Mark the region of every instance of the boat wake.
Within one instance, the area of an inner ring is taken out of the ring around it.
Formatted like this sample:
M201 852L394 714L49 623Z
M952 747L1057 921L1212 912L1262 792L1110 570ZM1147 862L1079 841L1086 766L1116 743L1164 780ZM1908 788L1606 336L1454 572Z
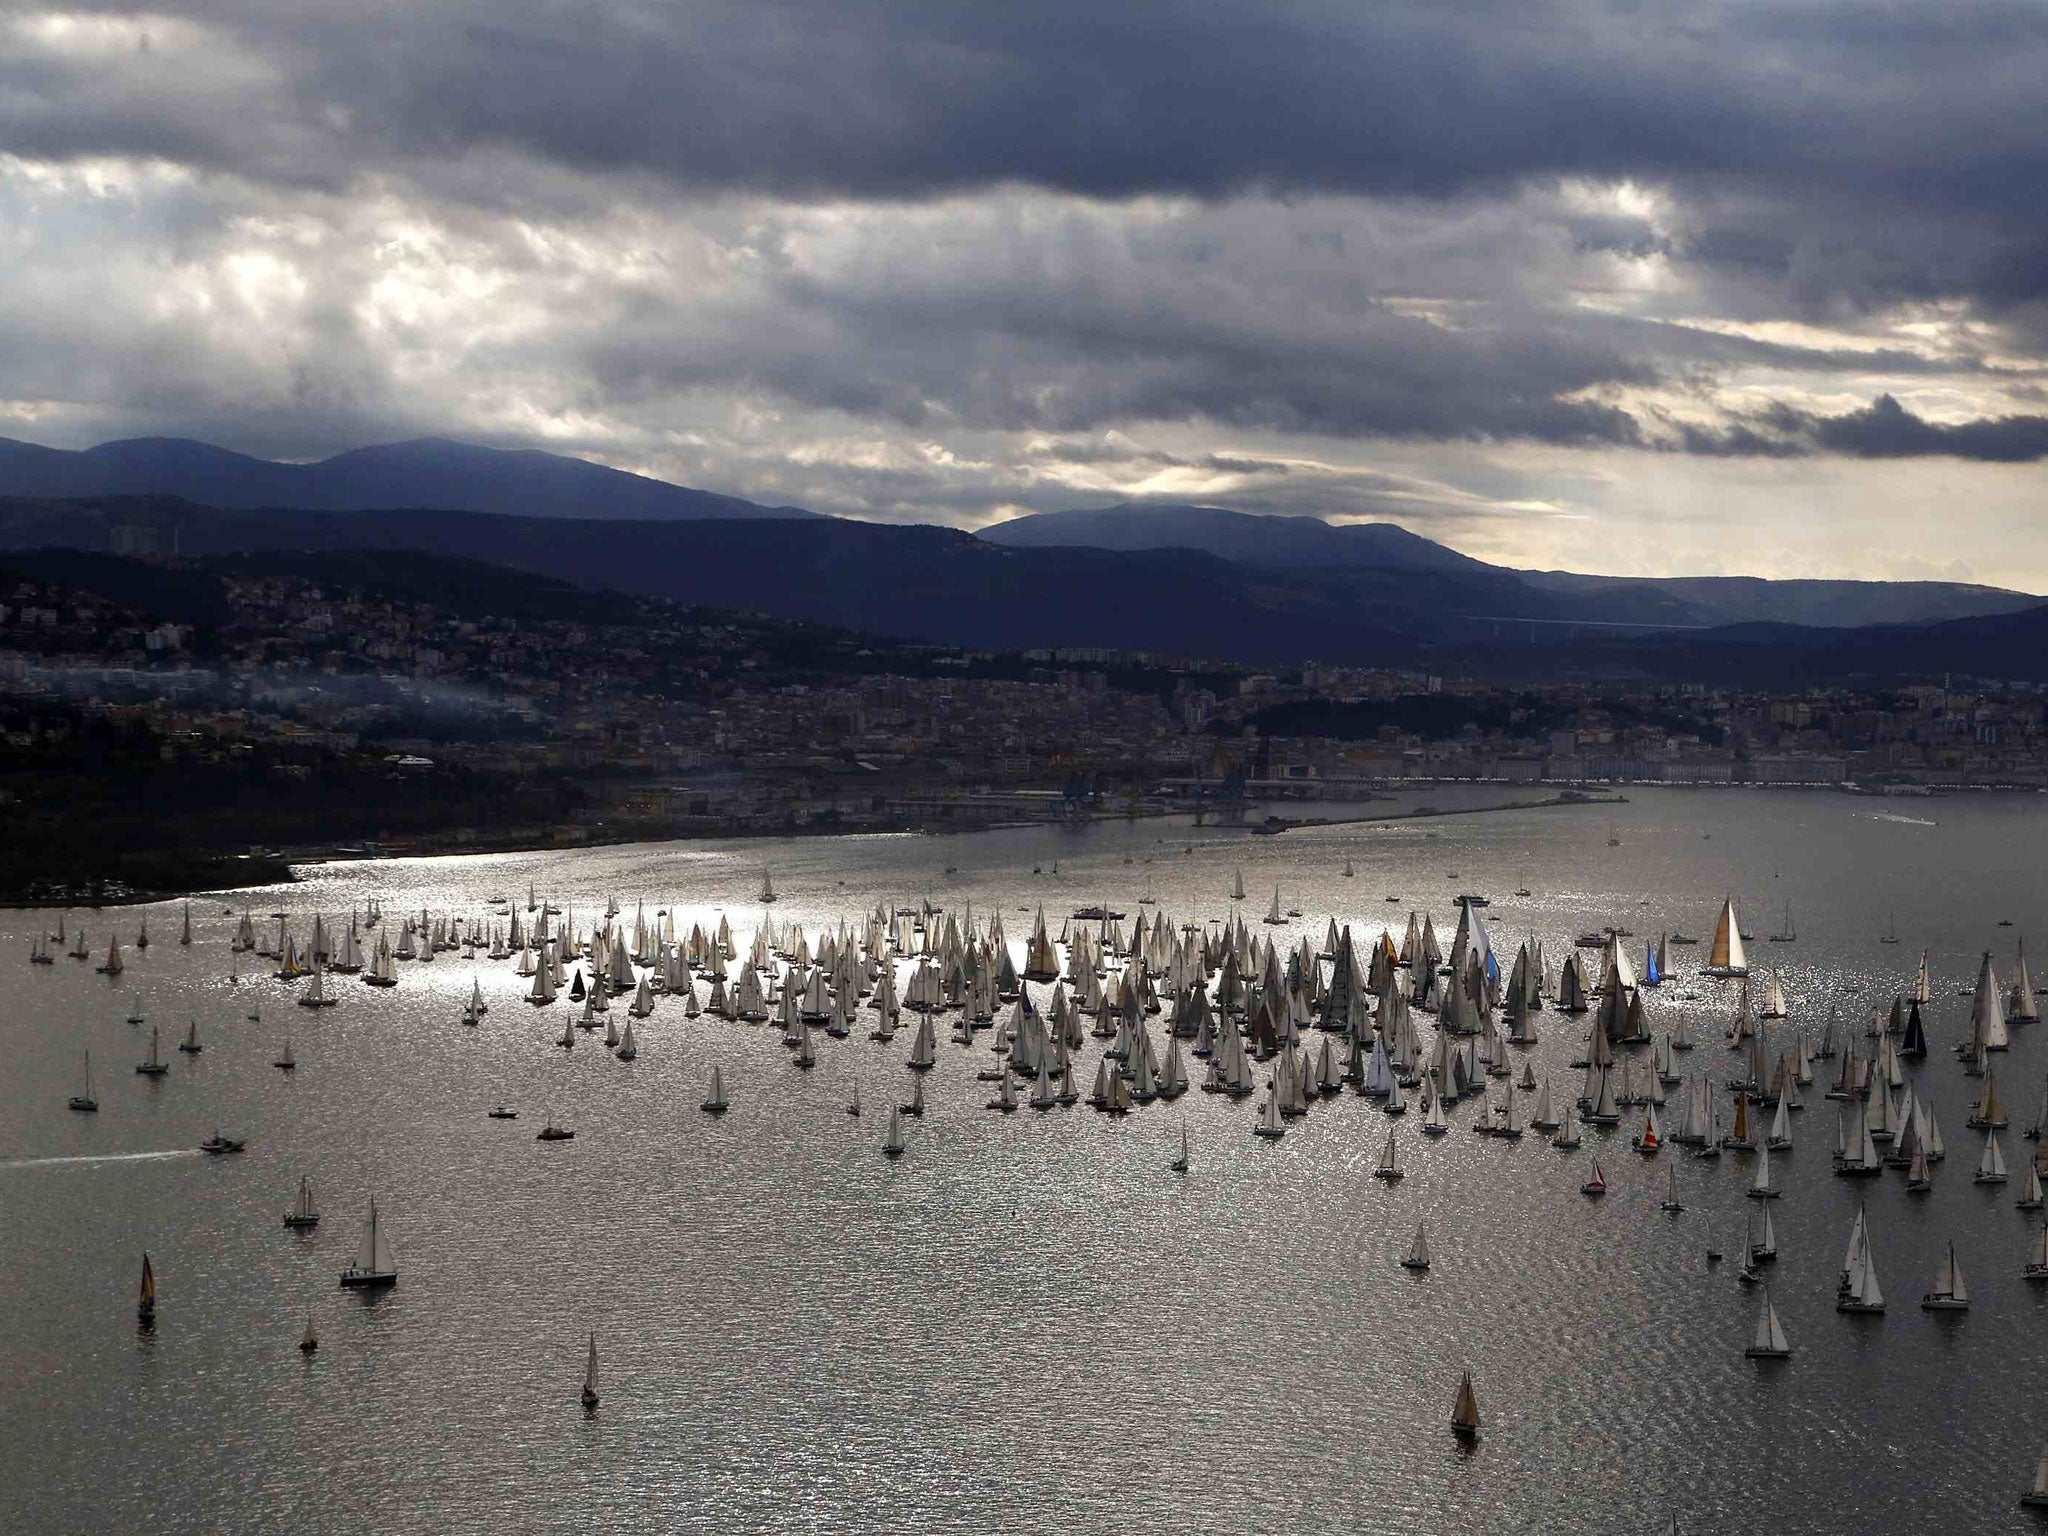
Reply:
M1913 817L1897 813L1887 812L1866 813L1866 819L1870 819L1898 824L1926 827L1933 827L1939 824L1933 820Z
M90 1164L184 1158L204 1155L196 1148L177 1149L117 1154L79 1155L21 1159L0 1161L0 1169L24 1168L68 1164Z

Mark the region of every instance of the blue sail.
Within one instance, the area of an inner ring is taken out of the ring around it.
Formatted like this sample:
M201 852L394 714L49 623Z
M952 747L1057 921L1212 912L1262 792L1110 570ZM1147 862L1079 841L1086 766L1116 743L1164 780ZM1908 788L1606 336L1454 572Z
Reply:
M1653 988L1661 984L1661 974L1658 963L1657 945L1653 942L1647 945L1645 966L1643 976L1643 984Z

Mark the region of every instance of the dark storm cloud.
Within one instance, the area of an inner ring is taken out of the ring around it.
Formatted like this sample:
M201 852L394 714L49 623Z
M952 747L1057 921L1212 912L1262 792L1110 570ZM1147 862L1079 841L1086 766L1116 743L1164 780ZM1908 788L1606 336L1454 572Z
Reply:
M1933 423L1909 412L1887 393L1865 410L1817 420L1812 425L1819 446L1828 451L1868 458L1900 458L1936 455L1998 463L2026 463L2048 457L2048 415L2016 415L1947 424Z
M556 0L317 6L301 0L193 0L147 16L87 3L0 13L0 159L35 163L15 239L0 182L0 406L311 454L420 429L548 440L602 456L653 436L712 438L740 411L764 462L774 434L873 436L835 471L943 502L957 470L889 455L1021 433L1057 441L1158 422L1243 436L1664 449L1716 459L1907 455L2030 460L2034 417L2009 414L2048 350L2048 10L1997 0L1912 9L1869 1L1649 7L1610 0L1362 5L1325 0L1226 7L1200 0L1015 5L863 0L565 5ZM1893 403L1828 414L1923 377L1965 381L1982 419L1942 426ZM169 193L37 188L36 174L122 159L179 173ZM1955 334L1918 350L1885 329L1900 305L1937 310ZM1231 474L1226 455L1193 453L1127 469ZM1811 328L1811 345L1767 331L1789 317ZM1985 378L1989 353L2023 359Z
M568 6L537 0L354 7L266 0L198 0L174 9L227 41L209 75L236 103L262 107L287 142L197 107L160 49L108 80L104 69L13 66L0 94L0 137L43 150L202 151L213 164L277 168L280 150L302 153L309 176L374 156L398 164L492 146L591 171L645 170L681 185L794 195L912 196L1014 180L1107 198L1172 190L1221 196L1251 187L1433 193L1533 176L1711 175L1843 185L1934 201L2005 207L2048 166L2040 125L2048 12L2010 0L1911 8L1877 4L1634 6L1592 0L1362 5L1321 0L1227 6L1203 0L1049 0L1029 6L890 0Z

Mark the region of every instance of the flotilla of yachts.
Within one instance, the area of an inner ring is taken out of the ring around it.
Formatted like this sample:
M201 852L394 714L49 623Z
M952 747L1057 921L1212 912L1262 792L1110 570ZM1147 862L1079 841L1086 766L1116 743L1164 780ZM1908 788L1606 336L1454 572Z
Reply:
M905 1094L891 1095L879 1150L892 1160L908 1154L942 1040L978 1048L991 1112L1055 1112L1082 1102L1113 1118L1190 1091L1255 1100L1250 1133L1275 1142L1321 1102L1361 1097L1387 1118L1372 1176L1390 1186L1403 1178L1402 1116L1425 1138L1445 1136L1466 1104L1470 1131L1514 1143L1538 1134L1564 1152L1581 1146L1583 1125L1610 1132L1640 1111L1628 1149L1666 1162L1660 1210L1684 1211L1676 1158L1750 1157L1749 1219L1735 1250L1737 1278L1759 1288L1749 1357L1784 1361L1794 1350L1763 1272L1779 1253L1772 1156L1789 1156L1807 1089L1837 1104L1831 1167L1843 1179L1901 1174L1909 1194L1929 1194L1946 1153L1943 1126L1907 1071L1928 1055L1932 982L1924 953L1912 981L1860 1027L1794 1025L1780 972L1751 965L1733 900L1723 902L1700 975L1732 983L1723 1042L1735 1055L1726 1080L1684 1068L1698 1042L1686 1011L1661 1030L1653 1015L1682 933L1644 943L1639 967L1620 927L1585 935L1551 968L1539 939L1497 952L1478 896L1462 896L1448 946L1427 912L1367 935L1330 918L1320 941L1260 933L1286 924L1277 887L1266 920L1173 924L1149 895L1129 928L1109 906L1088 907L1053 928L1040 907L1021 946L1012 946L1000 914L879 904L861 920L812 933L767 911L744 944L726 919L683 927L672 909L608 905L587 927L530 892L524 908L500 898L482 915L384 914L375 904L342 920L238 917L229 947L231 976L262 960L308 1010L335 1007L338 976L380 988L400 985L400 962L425 965L444 955L511 965L536 1010L568 1003L557 1045L600 1031L615 1059L631 1062L654 1015L776 1028L795 1068L808 1071L857 1030L883 1046L907 1035ZM2003 987L1990 952L1982 956L1956 1058L1979 1088L1966 1125L1981 1136L1973 1183L2005 1184L2009 1113L1996 1061L2039 1009L2023 946ZM1886 1310L1871 1219L1859 1207L1836 1281L1837 1310L1872 1315ZM1556 1085L1526 1057L1546 1008L1573 1020L1577 1082ZM372 1198L346 1288L383 1288L398 1280L389 1238ZM1922 1308L1955 1313L1972 1305L1954 1243L1947 1243ZM2015 1205L2042 1212L2048 1103L2044 1093ZM2048 1284L2048 1223L2037 1219L2018 1273ZM1452 1427L1469 1441L1481 1428L1470 1374L1458 1384ZM714 1117L734 1107L724 1067L711 1065L701 1110ZM66 951L62 920L29 956L91 958L81 931ZM1420 1273L1431 1265L1426 1223L1419 1223L1398 1263ZM309 1182L302 1179L286 1226L317 1224ZM490 1008L474 979L459 1023L478 1028ZM592 1334L582 1398L597 1406L597 1341ZM140 1318L155 1318L155 1276L145 1256ZM1603 1196L1608 1177L1596 1153L1580 1191ZM166 1074L155 1027L139 1074ZM1192 1153L1183 1119L1171 1168L1186 1173ZM75 1110L97 1110L89 1057ZM111 939L100 971L119 978L125 962ZM858 1074L849 1073L848 1113L861 1115ZM2048 1499L2048 1453L2029 1499ZM240 1151L242 1144L216 1132L206 1151ZM573 1139L551 1116L539 1140ZM1091 1076L1080 1065L1090 1040L1101 1043ZM1774 942L1795 941L1789 909ZM196 1018L180 1050L201 1049ZM288 1036L276 1066L295 1066ZM179 942L193 942L188 906ZM309 1316L303 1350L318 1347ZM1244 900L1241 872L1226 895Z

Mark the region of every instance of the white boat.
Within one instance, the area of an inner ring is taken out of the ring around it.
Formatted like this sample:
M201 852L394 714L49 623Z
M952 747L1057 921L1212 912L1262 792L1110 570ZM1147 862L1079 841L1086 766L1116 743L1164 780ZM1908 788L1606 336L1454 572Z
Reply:
M2008 1174L1996 1128L1987 1130L1985 1144L1973 1182L1980 1185L1997 1185L2007 1182Z
M1768 1286L1765 1286L1759 1311L1753 1341L1745 1351L1746 1357L1764 1359L1784 1359L1790 1357L1792 1350L1772 1300Z
M299 1351L304 1354L312 1354L318 1350L319 1341L310 1307L307 1313L305 1328L298 1345Z
M1780 1192L1772 1185L1770 1175L1770 1151L1767 1143L1757 1148L1757 1159L1753 1179L1746 1193L1750 1199L1771 1200L1780 1198Z
M1230 891L1230 899L1234 901L1242 901L1247 897L1241 868L1234 871L1232 885Z
M157 1026L152 1026L149 1050L144 1062L138 1065L136 1069L137 1074L153 1078L167 1075L168 1068L161 1058L159 1032Z
M1185 1123L1180 1128L1180 1152L1177 1158L1170 1164L1171 1170L1180 1173L1186 1173L1190 1166L1190 1156L1188 1135Z
M1280 1086L1276 1078L1275 1082L1269 1085L1258 1119L1254 1127L1254 1134L1263 1139L1278 1140L1285 1134L1280 1112Z
M772 904L778 899L772 883L770 872L764 867L758 900L762 905Z
M1837 1311L1860 1313L1882 1313L1885 1309L1885 1299L1879 1282L1870 1240L1866 1213L1860 1208L1852 1229L1838 1286Z
M707 1096L700 1107L707 1113L718 1115L725 1113L730 1106L722 1078L722 1069L714 1064L711 1073Z
M1954 1311L1967 1310L1970 1304L1964 1278L1955 1254L1954 1242L1946 1242L1943 1256L1938 1264L1933 1287L1923 1298L1921 1304L1923 1310L1941 1310Z
M1419 1222L1415 1235L1400 1261L1401 1267L1419 1271L1426 1271L1430 1266L1430 1258L1426 1235L1426 1222Z
M892 1106L889 1120L882 1146L883 1153L892 1158L901 1156L907 1148L907 1142L900 1108Z
M295 1070L296 1062L291 1036L287 1032L280 1054L272 1063L277 1069L289 1071Z
M339 1284L343 1287L368 1289L396 1285L397 1273L387 1234L380 1223L374 1195L371 1199L355 1263L341 1273Z
M581 1405L587 1410L596 1408L599 1403L599 1374L598 1355L594 1329L590 1331L585 1375L580 1394Z

